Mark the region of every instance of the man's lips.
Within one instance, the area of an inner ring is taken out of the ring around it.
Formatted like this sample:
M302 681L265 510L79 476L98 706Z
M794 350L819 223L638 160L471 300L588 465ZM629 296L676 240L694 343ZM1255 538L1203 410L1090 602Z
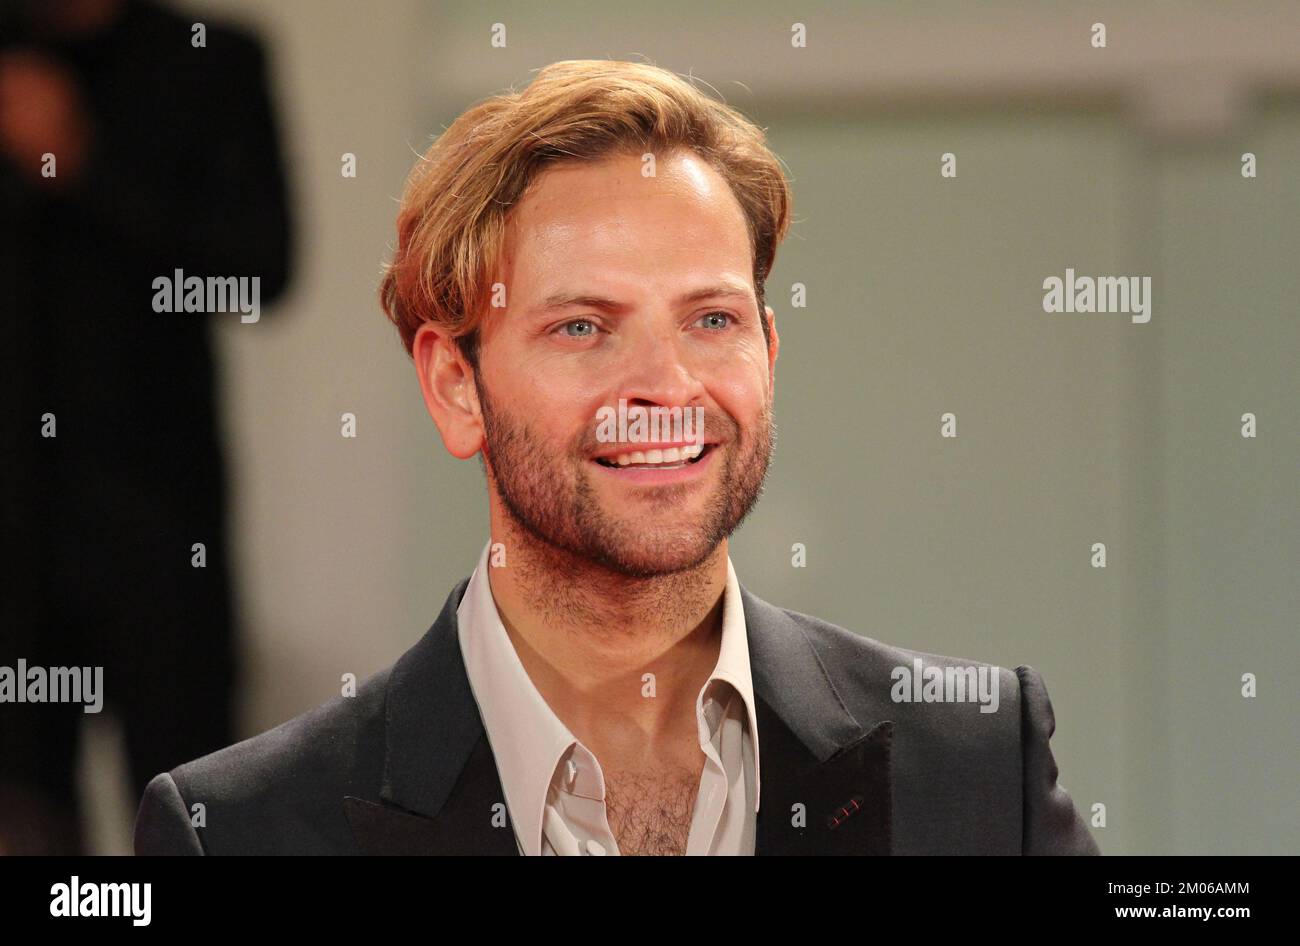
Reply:
M717 444L713 442L698 443L690 441L620 444L595 455L590 459L607 468L673 468L680 465L696 463Z
M617 457L614 461L593 458L591 462L603 474L625 482L647 485L663 485L694 480L702 476L712 464L712 459L717 450L717 444L702 444L699 454L684 460L679 452L676 462L665 462L662 452L658 462L635 462L639 453L643 455L646 451L633 451L622 456L633 462L620 465ZM694 445L686 445L692 449Z

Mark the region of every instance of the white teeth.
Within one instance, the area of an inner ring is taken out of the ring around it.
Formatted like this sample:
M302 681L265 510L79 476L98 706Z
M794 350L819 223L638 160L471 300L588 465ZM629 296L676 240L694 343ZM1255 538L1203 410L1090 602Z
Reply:
M651 449L644 452L638 451L627 454L620 454L615 457L605 459L620 467L634 465L647 465L678 466L690 461L701 455L703 451L703 445L687 445L680 447L672 447L665 449Z

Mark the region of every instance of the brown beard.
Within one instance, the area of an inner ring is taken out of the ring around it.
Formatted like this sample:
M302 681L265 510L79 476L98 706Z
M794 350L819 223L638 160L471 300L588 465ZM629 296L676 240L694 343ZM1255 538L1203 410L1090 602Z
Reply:
M724 464L716 486L696 522L675 522L676 508L691 486L670 484L647 490L639 502L643 521L634 525L606 513L598 503L589 460L596 447L594 424L570 448L559 452L536 436L522 419L494 407L476 373L475 382L486 430L485 467L492 486L515 526L535 540L543 556L548 549L560 559L572 558L636 580L696 570L709 560L722 540L733 534L760 497L776 437L769 399L757 413L747 432L726 412L713 412L705 419L711 436L722 435L712 462Z

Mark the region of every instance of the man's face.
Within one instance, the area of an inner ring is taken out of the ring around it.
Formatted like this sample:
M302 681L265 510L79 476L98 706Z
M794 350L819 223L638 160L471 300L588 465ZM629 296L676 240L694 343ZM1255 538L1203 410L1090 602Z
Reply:
M500 278L507 291L505 308L490 309L481 324L479 394L494 501L536 538L629 576L644 578L697 566L735 529L759 496L772 449L772 392L777 339L766 345L752 279L752 259L744 215L725 181L698 156L682 152L659 158L655 177L643 177L640 157L626 155L596 163L558 165L543 173L510 216ZM597 422L601 409L617 411L621 399L631 408L703 408L703 452L691 461L617 465L623 459L684 439L661 430L656 443L602 441Z

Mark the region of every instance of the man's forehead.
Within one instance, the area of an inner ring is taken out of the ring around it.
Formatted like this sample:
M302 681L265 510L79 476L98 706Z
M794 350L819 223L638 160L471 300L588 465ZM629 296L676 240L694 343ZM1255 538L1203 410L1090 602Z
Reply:
M670 297L673 304L677 306L713 299L725 299L744 302L754 300L754 291L749 280L735 275L724 274L716 278L703 280L697 285L687 283ZM558 310L568 307L596 308L609 311L619 311L628 305L627 297L616 292L605 294L581 288L560 288L543 294L533 307L534 311Z
M516 291L525 291L535 305L553 307L565 304L565 297L603 292L594 279L614 285L663 281L675 292L727 286L752 293L752 249L745 215L724 181L720 191L683 186L668 187L663 180L643 181L637 169L624 181L627 171L619 169L611 181L609 168L566 168L562 172L574 174L564 186L529 193L508 217L501 261ZM585 188L580 174L595 169L604 185Z

